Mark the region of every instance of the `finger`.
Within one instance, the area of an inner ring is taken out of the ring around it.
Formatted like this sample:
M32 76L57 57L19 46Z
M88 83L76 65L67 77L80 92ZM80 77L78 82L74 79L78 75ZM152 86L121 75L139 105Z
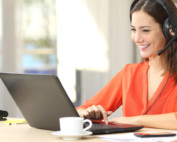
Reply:
M93 105L92 108L94 109L95 113L95 119L101 119L101 112L99 108L97 106Z
M86 108L83 112L83 118L85 118L90 119L91 117L91 116L87 109Z
M100 110L104 120L106 124L108 124L108 120L107 113L104 108L100 105L98 105L98 107Z
M114 112L111 111L107 111L107 116L109 116Z
M94 119L96 114L95 113L94 109L92 107L88 107L90 108L87 108L87 110L91 118Z

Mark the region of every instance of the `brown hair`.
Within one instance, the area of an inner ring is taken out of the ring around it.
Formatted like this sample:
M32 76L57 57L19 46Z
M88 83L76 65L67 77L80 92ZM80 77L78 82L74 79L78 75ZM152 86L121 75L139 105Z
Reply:
M132 16L133 12L139 11L142 10L154 18L156 22L160 24L162 30L163 26L163 24L166 18L168 18L168 14L164 7L158 2L155 0L134 0L130 8L130 21L132 20ZM172 73L173 76L174 74L174 78L176 82L177 85L177 65L176 67L177 59L177 38L163 54L162 52L161 59L162 63L165 63L164 67L165 71L163 75L165 75L168 71ZM166 0L173 9L173 11L175 12L176 18L177 16L177 9L175 5L172 0ZM146 59L142 58L141 62L147 61L149 59ZM170 41L168 40L170 39L166 39L167 40L166 42Z

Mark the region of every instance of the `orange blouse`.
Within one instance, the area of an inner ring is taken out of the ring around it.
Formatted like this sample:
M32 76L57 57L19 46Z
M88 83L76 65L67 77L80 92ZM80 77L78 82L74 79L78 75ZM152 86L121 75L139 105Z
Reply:
M102 105L106 111L114 111L120 107L122 105L123 116L135 116L144 114L150 107L150 110L145 114L158 114L169 113L174 112L174 113L177 119L177 85L174 86L174 77L170 77L167 83L168 75L168 73L165 75L162 81L152 97L148 103L148 84L147 73L149 66L148 62L143 62L145 63L130 64L126 65L104 88L93 97L89 100L86 101L84 105L79 106L77 109L82 108L86 108L93 105Z

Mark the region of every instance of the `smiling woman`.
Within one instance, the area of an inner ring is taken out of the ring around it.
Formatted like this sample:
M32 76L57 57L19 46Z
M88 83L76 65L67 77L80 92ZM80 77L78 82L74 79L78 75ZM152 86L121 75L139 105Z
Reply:
M136 124L150 127L170 129L177 129L177 102L176 104L177 96L177 49L177 9L172 0L134 0L130 8L131 36L133 41L137 46L140 52L142 59L141 63L131 64L126 65L105 87L92 98L76 109L82 117L93 119L103 119L107 122L110 115L122 105L123 117L117 117L112 119L111 122L118 123L123 123Z

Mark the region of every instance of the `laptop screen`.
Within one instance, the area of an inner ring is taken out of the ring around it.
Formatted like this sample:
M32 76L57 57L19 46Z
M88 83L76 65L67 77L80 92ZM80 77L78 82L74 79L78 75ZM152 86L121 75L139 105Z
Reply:
M71 116L79 116L68 96L65 91L60 81L57 76L51 75L44 75L24 74L23 74L0 73L0 78L1 78L12 97L30 126L42 129L53 130L59 130L59 119L60 117Z

